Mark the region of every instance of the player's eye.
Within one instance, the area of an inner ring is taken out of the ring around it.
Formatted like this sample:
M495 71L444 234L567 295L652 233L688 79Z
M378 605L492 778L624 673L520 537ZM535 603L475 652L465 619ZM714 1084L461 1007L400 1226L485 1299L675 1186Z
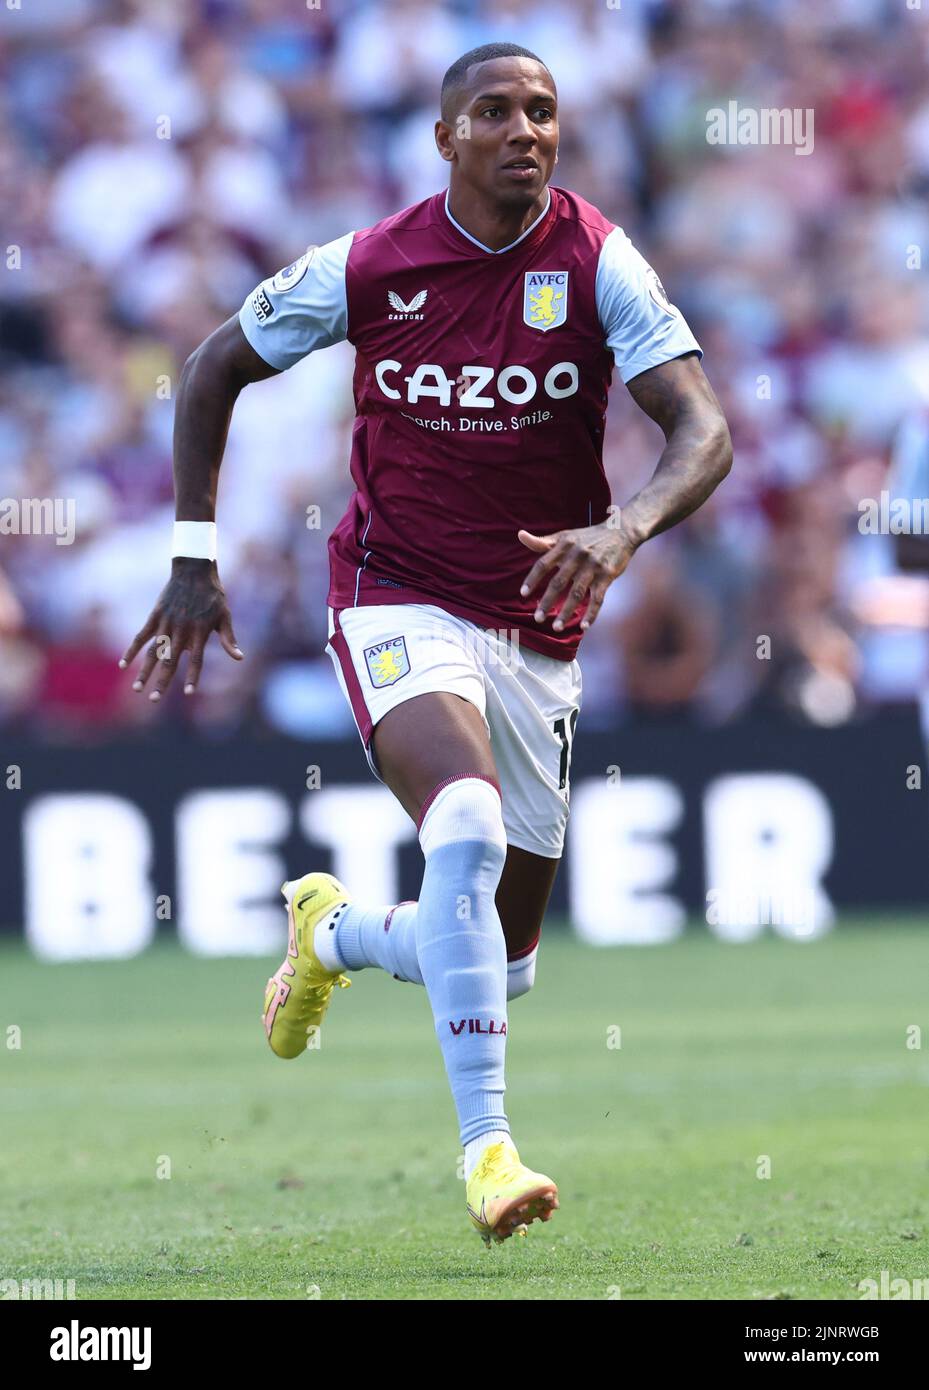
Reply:
M494 107L490 108L486 108L481 114L485 116L494 113L499 112L500 108L498 107Z
M553 119L553 112L548 108L536 108L536 114L542 114L543 119Z

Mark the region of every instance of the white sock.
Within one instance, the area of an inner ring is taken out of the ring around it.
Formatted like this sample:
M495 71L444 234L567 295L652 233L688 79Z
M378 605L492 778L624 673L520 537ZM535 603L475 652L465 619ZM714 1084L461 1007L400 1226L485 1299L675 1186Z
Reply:
M314 947L321 962L332 971L354 971L377 966L400 980L423 984L416 952L416 918L418 905L416 901L408 900L391 906L367 907L355 903L339 904L323 917L314 928Z
M339 919L349 905L343 902L338 904L325 915L314 927L313 943L316 954L325 968L332 971L341 971L345 969L345 964L335 949L335 929Z

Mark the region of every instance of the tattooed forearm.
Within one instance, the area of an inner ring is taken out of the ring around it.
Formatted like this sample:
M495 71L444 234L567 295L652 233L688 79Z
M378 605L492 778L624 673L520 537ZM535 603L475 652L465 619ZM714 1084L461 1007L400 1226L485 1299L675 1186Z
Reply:
M667 441L653 476L647 485L621 508L622 527L637 544L672 527L699 507L728 473L732 462L731 440L723 413L694 353L641 373L630 381L627 387L641 409L660 425Z

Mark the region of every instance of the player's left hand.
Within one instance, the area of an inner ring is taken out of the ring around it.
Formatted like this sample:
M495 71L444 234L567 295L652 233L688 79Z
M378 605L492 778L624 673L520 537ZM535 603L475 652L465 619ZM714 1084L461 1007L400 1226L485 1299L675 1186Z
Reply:
M566 530L540 537L523 529L517 532L520 541L540 556L529 572L520 590L522 597L531 594L546 579L548 583L534 613L536 622L542 622L564 591L570 586L562 607L552 624L554 630L561 631L568 620L589 595L589 605L580 627L586 631L597 617L609 584L623 573L638 545L621 527L601 523L590 527Z

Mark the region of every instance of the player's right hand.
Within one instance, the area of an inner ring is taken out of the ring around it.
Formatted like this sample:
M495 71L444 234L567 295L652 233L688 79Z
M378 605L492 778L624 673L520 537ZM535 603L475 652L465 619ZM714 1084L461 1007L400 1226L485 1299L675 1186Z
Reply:
M146 623L133 640L119 661L120 668L127 668L144 644L154 637L132 689L141 693L157 664L159 672L148 699L158 701L173 679L182 653L188 651L184 694L193 694L199 681L205 647L211 633L217 631L222 647L235 660L245 659L233 632L231 616L215 562L210 560L176 557L172 562L172 574Z

